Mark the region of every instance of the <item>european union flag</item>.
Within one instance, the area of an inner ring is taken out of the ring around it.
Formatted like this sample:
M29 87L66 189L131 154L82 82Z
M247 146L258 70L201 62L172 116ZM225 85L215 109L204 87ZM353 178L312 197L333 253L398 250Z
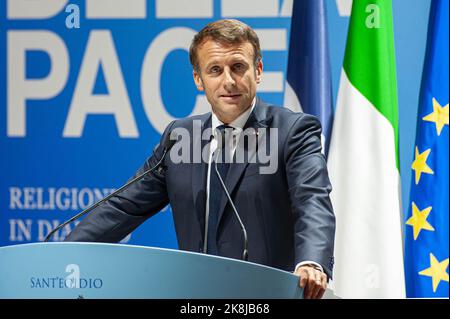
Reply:
M407 297L449 297L449 275L448 270L449 258L449 130L449 0L432 0L429 23L427 48L424 68L418 117L416 141L412 166L412 180L409 206L406 218L405 249L405 268Z
M321 122L323 131L322 138L324 154L327 154L328 147L331 135L333 116L331 79L326 20L326 5L324 0L297 0L293 2L293 6L290 35L289 53L287 71L287 79L284 104L289 108L297 112L301 111L316 116Z

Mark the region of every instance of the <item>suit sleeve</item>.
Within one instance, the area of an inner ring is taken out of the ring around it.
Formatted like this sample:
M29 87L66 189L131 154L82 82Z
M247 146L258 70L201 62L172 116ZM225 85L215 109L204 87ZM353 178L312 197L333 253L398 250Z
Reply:
M325 158L321 152L321 127L319 121L313 116L302 114L295 122L291 128L284 146L284 152L289 193L293 210L295 225L295 253L296 263L304 261L314 261L321 265L330 279L332 275L335 226L335 219L331 202L329 195L332 188L329 180Z
M169 203L166 187L165 173L163 172L150 172L142 179L132 184L110 199L89 213L66 238L65 241L106 242L110 243L117 242L124 238L147 219L157 213ZM163 153L162 141L164 141L169 133L174 122L172 122L166 129L161 138L161 142L155 147L151 156L145 161L143 165L132 178L141 174L146 170L156 165L161 158Z

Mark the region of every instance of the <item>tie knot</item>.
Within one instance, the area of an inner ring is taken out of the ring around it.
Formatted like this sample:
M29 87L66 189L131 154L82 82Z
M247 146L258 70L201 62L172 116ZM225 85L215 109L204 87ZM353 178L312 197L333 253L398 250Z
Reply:
M215 136L218 141L220 146L223 147L225 146L225 142L230 138L231 138L234 128L230 126L226 125L220 125L216 127L216 129Z
M216 130L217 130L222 133L222 132L226 131L231 130L231 131L235 129L234 128L228 125L223 124L218 126L217 125Z

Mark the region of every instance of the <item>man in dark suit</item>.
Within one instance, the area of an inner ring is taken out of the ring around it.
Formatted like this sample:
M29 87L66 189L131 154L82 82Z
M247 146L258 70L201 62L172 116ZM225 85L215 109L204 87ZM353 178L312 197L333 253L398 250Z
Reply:
M237 20L221 20L209 24L194 37L189 51L195 84L200 91L204 91L213 112L174 121L169 124L161 138L161 142L136 174L140 174L156 164L162 158L164 142L177 132L179 141L164 160L164 169L149 174L100 206L84 219L68 236L67 241L118 242L147 219L169 203L171 204L179 249L241 259L244 245L244 236L238 218L242 221L248 235L248 260L254 262L294 272L300 279L300 286L305 288L305 298L321 298L332 273L335 224L334 216L329 196L331 189L324 157L321 153L320 123L312 116L269 105L256 97L256 86L261 82L263 68L258 37L250 27ZM235 214L221 184L221 176L239 214ZM269 153L270 163L262 163L261 149ZM184 151L187 156L180 162L177 155ZM251 131L258 143L250 143ZM260 143L263 136L266 143Z

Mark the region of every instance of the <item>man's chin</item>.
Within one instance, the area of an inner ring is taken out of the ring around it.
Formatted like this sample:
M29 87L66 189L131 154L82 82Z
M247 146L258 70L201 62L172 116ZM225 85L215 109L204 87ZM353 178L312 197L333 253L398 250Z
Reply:
M219 119L223 121L226 119L226 122L230 122L237 118L237 117L245 111L245 108L238 104L229 104L221 103L218 109L217 107L215 112Z
M239 110L241 107L241 103L237 102L239 101L233 102L220 100L218 104L220 110L227 112L231 110Z

